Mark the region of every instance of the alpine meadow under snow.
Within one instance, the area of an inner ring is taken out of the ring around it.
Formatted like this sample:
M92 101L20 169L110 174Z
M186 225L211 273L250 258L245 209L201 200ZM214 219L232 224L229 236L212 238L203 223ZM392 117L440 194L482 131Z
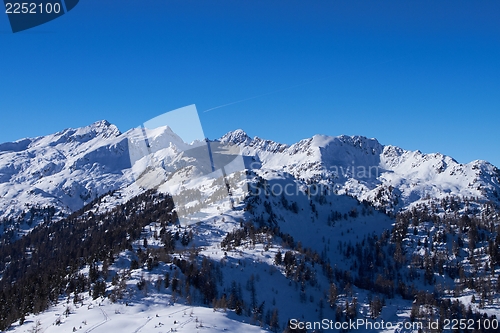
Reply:
M138 128L123 133L105 120L79 129L67 129L51 135L0 144L0 330L12 332L236 332L333 332L350 331L373 332L499 332L500 294L500 169L483 160L462 165L449 156L410 151L361 136L317 136L289 145L249 136L242 130L233 131L216 140L186 143L167 126L152 129Z

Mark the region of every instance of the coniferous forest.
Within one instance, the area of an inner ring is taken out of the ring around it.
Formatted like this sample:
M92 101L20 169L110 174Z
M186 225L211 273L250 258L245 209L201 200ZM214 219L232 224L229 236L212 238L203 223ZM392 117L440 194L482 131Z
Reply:
M495 332L493 328L481 327L480 322L498 319L479 310L489 305L498 304L500 292L500 230L494 205L485 202L476 212L463 208L474 206L469 202L451 197L393 215L393 227L381 233L329 244L344 264L342 268L333 263L326 250L318 252L280 229L281 213L301 214L294 199L271 195L248 198L244 208L254 218L240 221L239 227L226 234L218 246L225 255L261 246L263 253L274 247L278 249L273 257L271 275L273 270L282 272L289 284L299 291L300 303L317 305L321 314L328 312L339 322L361 318L361 306L354 290L366 290L369 294L368 306L370 319L376 320L391 300L400 299L412 301L410 320L427 323L437 319L443 328L446 318L473 322L475 332ZM279 307L262 301L259 292L259 275L252 274L247 281L225 281L223 270L228 263L226 259L216 260L200 254L200 247L193 242L194 228L180 227L171 196L149 190L107 211L101 212L96 208L113 193L108 193L63 219L53 221L51 213L29 233L16 239L4 234L0 248L0 329L4 330L18 320L22 324L26 315L39 313L65 299L77 304L85 293L94 298L109 298L113 303L125 299L125 282L133 270L151 271L164 263L169 266L155 282L143 277L136 285L137 290L147 293L148 289L166 290L175 298L183 298L187 304L201 304L218 309L228 309L276 332L281 331L293 332L286 318L280 318ZM334 231L337 224L381 212L366 202L358 202L348 212L342 213L332 207L325 223ZM108 270L123 251L132 252L135 258L121 274L110 275ZM310 213L314 218L321 207L330 205L322 193L310 198ZM154 237L162 246L151 246L143 235L155 222ZM466 291L473 291L475 307L452 298L462 295ZM312 290L318 289L322 281L328 281L320 299L314 299ZM240 260L237 265L247 265Z

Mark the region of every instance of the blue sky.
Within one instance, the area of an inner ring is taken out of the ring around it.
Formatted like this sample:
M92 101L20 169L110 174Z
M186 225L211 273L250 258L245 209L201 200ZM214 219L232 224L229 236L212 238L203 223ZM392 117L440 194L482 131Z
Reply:
M69 127L83 126L105 118L125 131L167 111L196 103L206 136L216 138L231 130L242 128L250 135L290 143L318 134L337 135L343 134L375 137L383 144L394 144L406 149L445 153L462 162L485 158L500 167L498 148L500 141L500 1L309 1L233 0L201 1L179 0L83 0L69 13L49 23L24 32L12 34L5 14L0 13L0 142L47 134ZM261 96L204 113L208 109L254 96Z

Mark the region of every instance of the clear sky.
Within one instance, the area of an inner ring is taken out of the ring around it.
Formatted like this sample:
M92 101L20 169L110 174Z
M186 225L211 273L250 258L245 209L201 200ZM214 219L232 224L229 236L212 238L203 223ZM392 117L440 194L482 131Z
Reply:
M169 110L196 103L206 137L216 138L231 130L242 128L250 135L290 143L318 134L337 135L343 134L375 137L383 144L392 144L408 149L447 154L464 163L476 159L486 159L500 167L500 1L431 1L199 0L81 0L77 7L64 16L36 28L12 34L6 14L0 12L0 142L47 134L69 127L83 126L104 118L125 131ZM240 100L245 101L209 111L203 111Z

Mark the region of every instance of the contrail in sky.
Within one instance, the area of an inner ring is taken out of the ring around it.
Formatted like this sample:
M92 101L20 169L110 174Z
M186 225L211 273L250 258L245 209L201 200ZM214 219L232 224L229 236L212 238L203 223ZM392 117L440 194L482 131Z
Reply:
M313 83L330 78L332 76L329 76L299 84L292 86L287 87L276 90L262 94L235 101L225 104L214 107L203 111L205 113L210 111L228 106L246 101L254 99L273 94L283 91L306 85ZM404 57L398 57L400 58L393 59L368 66L369 67L371 67L375 65L379 65L394 61Z
M286 90L292 89L298 87L309 84L326 79L328 78L320 78L322 79L318 79L299 84L292 86L283 88L266 93L247 98L240 100L232 102L218 106L202 111L204 112L208 112L217 109L235 104L254 99L269 95L280 92Z

